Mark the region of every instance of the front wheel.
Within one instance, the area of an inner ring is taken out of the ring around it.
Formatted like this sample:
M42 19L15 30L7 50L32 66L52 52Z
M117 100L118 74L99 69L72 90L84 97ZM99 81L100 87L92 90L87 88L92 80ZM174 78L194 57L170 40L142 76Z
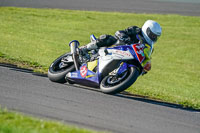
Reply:
M49 68L48 73L48 77L51 81L61 83L66 83L67 81L66 82L65 77L67 73L75 70L75 67L73 62L70 62L67 60L69 56L72 56L68 53L66 54L65 54L61 56L54 61Z
M132 85L136 80L139 75L139 71L134 67L130 67L128 70L121 75L119 76L113 75L109 75L103 78L102 82L101 80L100 88L103 93L110 94L115 94L123 91Z

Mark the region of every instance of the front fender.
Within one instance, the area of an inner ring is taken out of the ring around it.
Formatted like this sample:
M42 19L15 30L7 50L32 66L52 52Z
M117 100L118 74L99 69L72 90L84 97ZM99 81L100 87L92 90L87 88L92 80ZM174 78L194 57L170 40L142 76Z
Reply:
M129 65L129 67L135 67L139 72L139 74L141 74L143 70L143 68L139 61L135 59L130 60L126 61Z

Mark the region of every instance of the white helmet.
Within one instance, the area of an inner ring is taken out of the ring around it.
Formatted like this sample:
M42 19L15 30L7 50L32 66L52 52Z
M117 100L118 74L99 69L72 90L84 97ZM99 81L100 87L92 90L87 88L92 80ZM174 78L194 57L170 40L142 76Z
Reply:
M158 37L160 36L162 32L162 28L161 28L160 24L159 24L156 22L152 20L147 20L142 27L142 33L146 41L151 47L152 48L153 48L153 44L157 41Z

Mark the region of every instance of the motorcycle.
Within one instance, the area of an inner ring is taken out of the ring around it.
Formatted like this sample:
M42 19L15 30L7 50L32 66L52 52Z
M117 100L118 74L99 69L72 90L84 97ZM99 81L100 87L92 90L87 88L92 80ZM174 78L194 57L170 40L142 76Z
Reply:
M114 94L119 93L125 90L133 84L142 73L143 69L141 65L145 58L143 49L146 45L137 43L129 45L118 45L120 46L115 45L111 47L101 47L98 51L94 50L86 56L81 56L79 48L79 42L76 40L74 40L69 43L71 49L71 53L67 53L61 56L54 61L50 66L48 72L48 77L51 81L61 83L78 84L90 87L100 88L103 93L110 94ZM93 35L90 36L91 41L95 41L96 37Z

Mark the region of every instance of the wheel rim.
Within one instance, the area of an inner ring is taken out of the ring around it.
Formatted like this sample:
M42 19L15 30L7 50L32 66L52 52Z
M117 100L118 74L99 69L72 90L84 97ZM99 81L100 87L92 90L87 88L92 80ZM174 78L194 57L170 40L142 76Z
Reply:
M66 56L61 58L53 65L55 66L52 66L52 70L55 72L60 72L65 70L69 68L69 67L73 65L73 63L72 62L68 62L68 63L63 60L67 57Z
M107 84L112 86L117 84L124 80L126 77L128 73L128 71L125 72L121 75L120 76L114 75L110 75L107 79Z

